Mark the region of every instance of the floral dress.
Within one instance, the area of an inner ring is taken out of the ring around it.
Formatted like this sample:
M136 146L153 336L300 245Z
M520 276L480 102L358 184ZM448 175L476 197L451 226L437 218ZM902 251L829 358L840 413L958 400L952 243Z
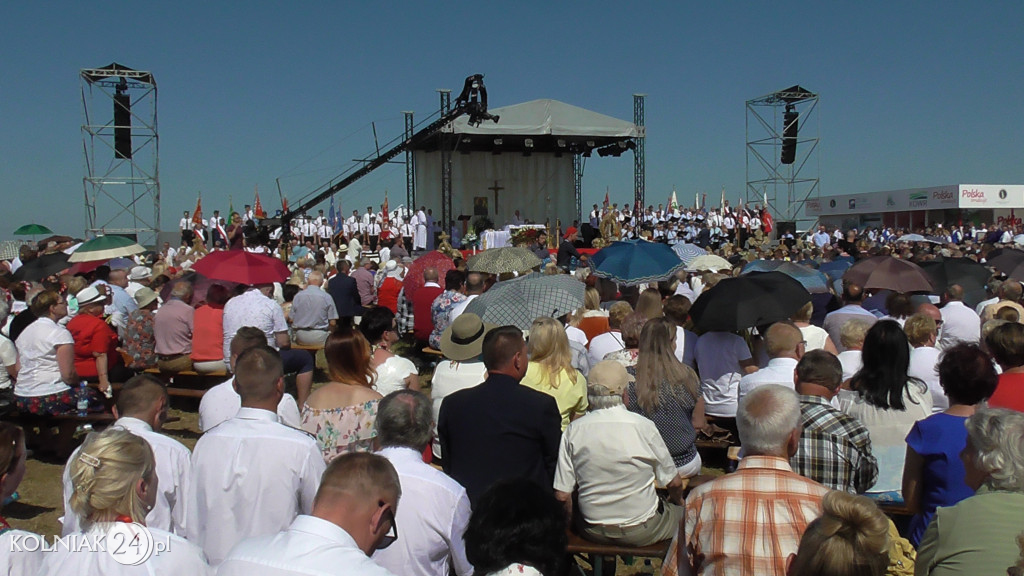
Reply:
M377 436L374 426L379 400L375 399L361 404L329 409L314 409L304 404L301 414L300 428L313 435L326 463L343 454L353 452L371 452L373 448L373 439Z
M428 340L429 346L439 350L441 336L450 323L450 313L453 308L467 299L467 296L457 291L451 290L446 290L431 304L431 313L434 329Z
M124 333L123 348L132 359L128 367L137 370L142 370L156 366L157 360L155 352L155 344L154 327L155 315L148 310L135 310L129 314Z

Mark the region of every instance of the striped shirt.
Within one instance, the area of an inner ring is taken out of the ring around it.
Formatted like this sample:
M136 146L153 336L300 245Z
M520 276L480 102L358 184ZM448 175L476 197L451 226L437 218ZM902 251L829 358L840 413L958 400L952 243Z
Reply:
M831 489L857 493L867 492L875 483L878 475L877 459L871 454L871 441L868 431L857 419L834 408L823 398L818 396L800 395L802 433L798 452L789 460L793 470L799 474L816 481Z
M785 459L771 456L752 455L746 457L739 463L737 471L695 488L686 500L684 526L687 551L697 574L720 575L751 574L785 576L787 556L797 551L800 539L807 525L821 514L821 500L828 491L823 485L795 474ZM678 576L679 538L677 534L662 567L662 576Z

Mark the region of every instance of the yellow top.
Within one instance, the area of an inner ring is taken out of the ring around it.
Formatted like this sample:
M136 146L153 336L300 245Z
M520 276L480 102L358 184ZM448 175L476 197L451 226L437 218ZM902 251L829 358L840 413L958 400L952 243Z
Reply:
M586 378L578 370L574 371L574 378L569 376L564 370L558 374L558 387L548 386L545 369L538 363L530 362L525 376L521 382L521 384L552 396L556 401L562 419L560 428L565 431L573 414L580 415L585 413L588 407Z

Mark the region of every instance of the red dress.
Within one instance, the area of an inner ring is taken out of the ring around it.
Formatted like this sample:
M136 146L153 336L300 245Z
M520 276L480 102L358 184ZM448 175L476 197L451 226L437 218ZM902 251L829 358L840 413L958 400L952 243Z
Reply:
M94 353L107 353L108 368L123 363L120 353L117 351L118 337L115 331L101 318L88 314L80 313L67 323L67 328L74 338L74 363L77 374L81 377L88 378L93 378L98 376Z
M995 392L988 401L990 407L1006 408L1021 412L1024 412L1024 373L1004 373L999 376L998 384Z

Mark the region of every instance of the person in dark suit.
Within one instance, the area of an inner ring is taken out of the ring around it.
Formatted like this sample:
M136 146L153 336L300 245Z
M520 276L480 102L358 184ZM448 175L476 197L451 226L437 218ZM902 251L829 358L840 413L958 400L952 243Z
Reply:
M337 273L328 283L328 292L334 301L339 317L338 326L352 325L354 317L362 315L363 310L355 279L350 276L351 264L348 260L338 260L337 265Z
M438 418L438 429L445 472L465 487L473 504L490 485L500 480L526 477L550 492L552 488L561 434L559 410L553 397L519 384L528 368L527 348L521 330L513 326L503 326L486 333L483 344L483 360L489 377L478 386L458 391L446 397Z

